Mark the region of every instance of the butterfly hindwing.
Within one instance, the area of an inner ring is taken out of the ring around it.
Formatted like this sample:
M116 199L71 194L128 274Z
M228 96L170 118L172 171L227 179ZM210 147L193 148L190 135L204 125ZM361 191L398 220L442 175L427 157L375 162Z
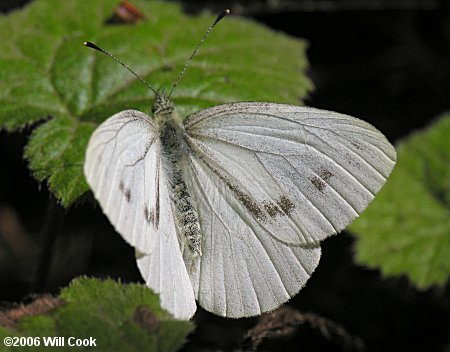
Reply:
M196 206L202 231L202 256L194 260L193 270L189 271L198 303L205 309L215 314L228 317L237 318L253 316L273 310L294 296L305 284L318 264L320 257L320 245L316 244L306 247L286 245L268 234L268 230L258 222L254 218L229 189L227 185L201 160L192 154L185 169L187 183ZM187 262L188 269L193 265Z
M158 229L155 234L151 237L152 243L152 251L148 254L143 254L139 253L137 256L137 264L143 278L148 286L152 288L155 292L160 294L161 306L167 310L178 319L188 319L192 317L196 310L196 304L192 285L184 262L181 253L179 240L177 234L176 224L174 220L173 211L169 195L168 185L163 168L161 168L159 178L160 182L159 189L160 208Z

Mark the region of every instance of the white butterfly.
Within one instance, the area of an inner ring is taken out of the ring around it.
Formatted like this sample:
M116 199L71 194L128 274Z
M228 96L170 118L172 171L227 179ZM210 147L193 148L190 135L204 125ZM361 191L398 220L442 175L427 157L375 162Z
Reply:
M293 297L305 284L318 264L320 257L320 241L342 230L363 211L382 186L395 165L396 150L379 131L364 121L342 114L293 105L256 102L229 103L202 110L184 120L177 115L173 104L165 93L157 93L153 108L154 118L135 110L125 110L109 118L98 127L90 139L85 158L84 171L87 180L103 210L115 228L137 252L137 264L148 286L160 295L161 305L179 319L190 319L196 311L195 299L205 309L217 315L235 318L252 316L273 310Z

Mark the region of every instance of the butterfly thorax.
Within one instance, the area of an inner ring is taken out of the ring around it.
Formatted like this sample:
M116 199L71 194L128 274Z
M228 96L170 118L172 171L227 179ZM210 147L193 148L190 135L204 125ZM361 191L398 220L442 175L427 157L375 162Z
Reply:
M163 122L172 118L175 110L175 106L167 95L163 92L157 92L155 100L152 106L152 111L155 117L155 120L159 123Z
M180 235L181 247L183 251L185 243L193 257L197 257L201 255L201 236L198 216L183 178L182 167L181 168L183 156L187 155L187 146L183 139L184 129L178 120L173 103L164 94L158 95L152 108L155 114L155 121L157 122L164 155L168 161L165 165L170 184L172 206L176 221L177 228Z

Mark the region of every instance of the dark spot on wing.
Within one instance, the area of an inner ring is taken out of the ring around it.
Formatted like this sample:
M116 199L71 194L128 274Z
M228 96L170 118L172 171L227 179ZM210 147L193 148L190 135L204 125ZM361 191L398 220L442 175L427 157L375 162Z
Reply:
M259 202L255 201L251 196L244 192L234 185L223 178L226 183L235 194L245 207L255 216L257 220L265 222L266 218L266 213L272 218L279 216L290 215L292 211L295 207L294 203L285 195L280 196L279 200L275 203L271 201L267 201Z
M359 168L360 166L360 164L353 154L347 153L345 153L345 157L349 165L354 166Z
M278 205L286 215L290 215L290 214L295 207L295 206L292 202L287 196L284 195L283 194L277 202Z
M334 176L331 172L325 169L321 169L318 174L321 179L326 182L327 181L333 176Z
M131 198L131 194L130 189L127 189L125 192L125 197L128 203L129 201L130 203Z
M252 197L230 181L225 177L221 175L221 173L216 171L216 173L227 185L235 194L239 200L250 213L254 215L256 219L263 222L267 220L266 214L273 218L278 216L289 215L292 211L295 206L292 202L287 196L283 195L280 198L276 203L269 201L258 202Z
M155 225L155 211L153 210L149 210L146 204L144 211L144 215L147 222L148 223L152 223L150 224Z
M361 150L362 148L361 144L355 141L353 141L351 140L350 142L356 149Z
M248 211L254 215L259 220L265 220L266 217L256 201L246 193L241 190L229 182L228 185L242 203L246 207Z
M265 215L259 205L251 196L247 194L227 180L223 179L232 191L235 193L237 197L247 209L248 210L259 220L265 220Z
M154 225L155 225L155 216L153 211L151 212L150 213L149 222Z
M125 187L123 181L120 181L119 185L119 189L124 195L128 203L129 201L130 203L131 195L130 189L126 189L125 191Z
M310 180L315 187L320 191L322 192L326 187L326 183L321 179L315 175L313 175L310 179Z
M310 179L310 180L315 187L321 192L326 188L327 184L326 182L333 176L334 176L331 172L325 169L321 169L320 171L319 169L318 175L313 175Z
M274 218L277 216L285 215L281 208L276 204L272 202L268 201L266 201L262 203L265 211L269 214L270 217Z
M279 200L275 203L271 201L266 201L262 202L264 209L270 217L274 218L278 216L282 216L289 215L295 207L294 203L286 196L282 195Z
M148 224L150 221L149 216L149 212L146 204L144 211L145 220L146 220Z

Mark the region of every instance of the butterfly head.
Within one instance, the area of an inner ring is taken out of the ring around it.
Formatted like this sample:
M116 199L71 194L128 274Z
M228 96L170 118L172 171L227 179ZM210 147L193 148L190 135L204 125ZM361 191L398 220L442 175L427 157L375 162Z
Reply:
M158 115L162 116L167 115L171 115L175 109L174 105L170 99L166 94L164 91L159 91L156 93L156 97L154 102L152 106L152 111L155 116Z

